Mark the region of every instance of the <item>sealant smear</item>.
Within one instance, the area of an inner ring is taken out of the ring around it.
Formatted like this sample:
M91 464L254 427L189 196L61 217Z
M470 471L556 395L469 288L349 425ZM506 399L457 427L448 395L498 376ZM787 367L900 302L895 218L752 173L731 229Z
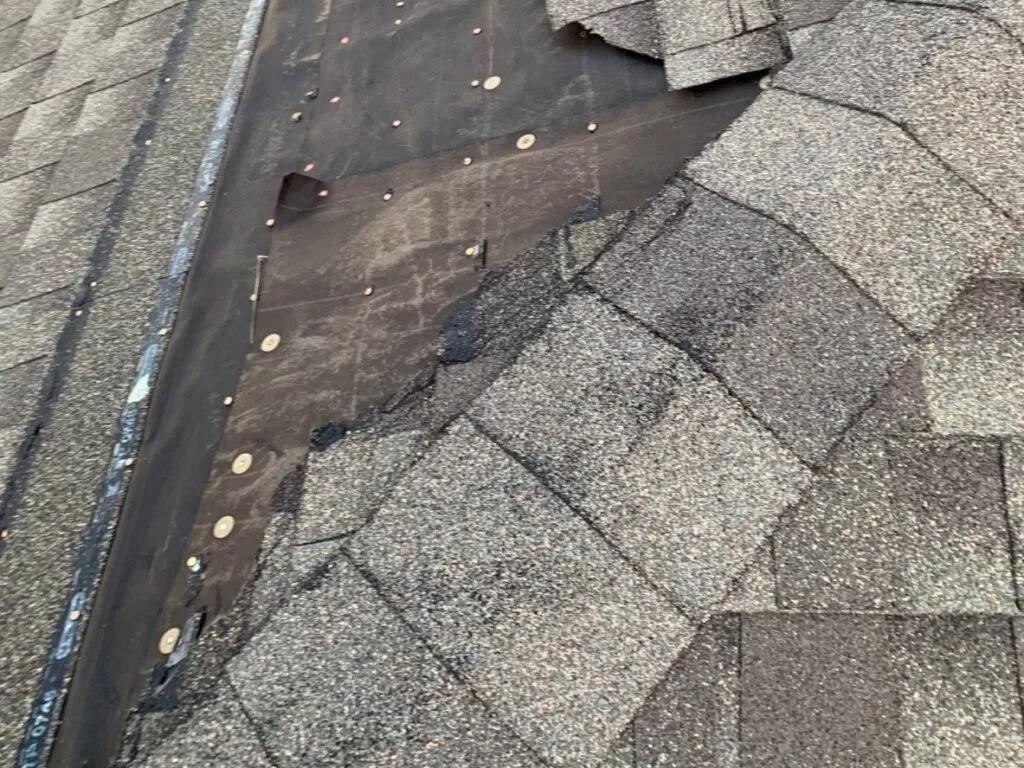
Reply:
M94 595L101 569L102 545L110 524L117 514L119 499L126 485L126 472L123 464L140 435L144 411L164 348L158 329L169 326L175 314L185 273L191 263L208 208L197 205L212 190L222 164L229 132L240 98L252 53L268 0L252 0L245 16L222 97L201 164L189 207L169 262L166 278L161 280L146 336L144 350L139 360L128 400L120 418L116 441L80 551L78 567L74 575L68 601L42 675L41 689L29 718L18 755L17 768L39 768L44 762L58 707L72 664L74 648L84 621L71 619L72 611L81 611Z

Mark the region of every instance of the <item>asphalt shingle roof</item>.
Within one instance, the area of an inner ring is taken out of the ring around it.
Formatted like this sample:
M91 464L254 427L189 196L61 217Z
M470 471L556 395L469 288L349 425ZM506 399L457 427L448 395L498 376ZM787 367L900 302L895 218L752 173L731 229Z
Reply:
M282 566L266 584L281 606L266 623L210 684L219 698L159 744L141 742L140 762L151 768L202 761L211 719L233 729L217 759L242 765L259 741L270 764L655 766L1012 766L1024 762L1024 706L1020 692L1024 424L1019 210L1021 77L1020 45L984 15L1014 15L1006 4L978 10L857 0L808 41L808 53L655 199L623 220L571 224L496 276L446 327L435 381L362 432L347 435L313 459L292 532L270 542Z

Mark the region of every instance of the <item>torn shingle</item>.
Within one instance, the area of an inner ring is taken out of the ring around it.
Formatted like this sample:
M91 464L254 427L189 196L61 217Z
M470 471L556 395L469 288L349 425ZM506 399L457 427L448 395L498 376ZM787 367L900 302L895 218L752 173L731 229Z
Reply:
M582 24L591 32L599 36L610 44L620 48L656 58L661 58L661 52L655 0L641 0L635 3L601 13L581 20Z

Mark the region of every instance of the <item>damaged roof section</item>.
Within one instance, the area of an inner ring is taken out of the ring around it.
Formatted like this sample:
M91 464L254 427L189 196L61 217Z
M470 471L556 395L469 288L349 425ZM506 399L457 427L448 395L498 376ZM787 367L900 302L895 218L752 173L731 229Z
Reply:
M972 128L975 110L1024 124L1024 52L1019 45L992 46L990 23L951 25L961 9L859 0L824 32L833 51L860 39L866 51L851 64L821 55L779 82L657 197L626 217L570 224L489 280L442 335L442 362L433 379L361 432L349 434L310 460L305 492L285 532L264 550L291 565L256 581L255 589L281 596L206 687L214 693L193 700L191 717L166 714L157 739L137 720L136 757L149 768L186 764L211 753L202 738L212 720L232 737L216 755L222 765L574 766L737 765L747 768L964 765L1007 766L1024 763L1021 602L1024 345L1020 223L1022 146L992 131L964 144L944 139ZM889 24L918 30L927 52L875 68L885 36L869 34L880 15ZM956 63L964 79L943 86L944 100L917 89ZM848 96L844 106L817 94L822 81ZM969 66L975 55L998 57L998 67Z
M548 15L555 29L574 22L620 48L663 60L670 89L684 89L742 74L773 68L789 61L794 47L803 45L814 26L830 20L845 6L848 0L783 0L778 4L763 0L642 0L631 2L620 0L547 0Z

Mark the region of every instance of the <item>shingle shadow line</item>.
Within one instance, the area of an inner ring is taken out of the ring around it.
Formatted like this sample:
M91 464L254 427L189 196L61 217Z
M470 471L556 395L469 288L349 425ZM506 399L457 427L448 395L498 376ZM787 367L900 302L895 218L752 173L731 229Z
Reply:
M1022 565L1019 561L1017 550L1016 541L1024 541L1024 531L1017 530L1010 513L1010 500L1008 490L1009 477L1007 472L1006 441L999 440L999 459L1001 479L1001 499L1006 530L1012 580L1015 598L1015 603L1018 611L1024 611L1024 602L1020 589L1020 583L1024 575L1020 570Z
M1021 665L1021 661L1024 656L1024 638L1019 637L1017 631L1018 621L1010 621L1009 625L1010 637L1014 652L1012 657L1014 661L1017 689L1020 706L1022 725L1024 729L1024 670Z
M516 451L504 445L481 424L467 414L465 417L479 432L517 464L530 474L546 491L550 493L578 517L620 558L657 594L664 599L681 615L699 627L699 617L692 616L679 606L671 596L651 579L644 569L623 553L620 548L601 531L589 517L580 510L563 494L546 483L540 473L532 467L530 462Z
M383 586L371 571L356 561L343 546L338 556L344 558L353 568L370 586L388 609L405 628L427 651L434 660L449 674L458 681L486 712L493 716L498 723L522 745L532 758L544 765L550 765L509 723L496 712L476 690L470 681L451 665L416 627L409 622L387 594Z
M20 306L33 301L57 294L63 291L69 291L73 289L73 284L65 284L40 293L18 299L6 304L0 305L0 313L11 308ZM68 306L69 309L75 306L74 299L69 299ZM0 292L0 297L4 296L1 290Z
M49 358L51 354L43 354L17 363L11 366L0 369L0 375L4 374L17 369ZM5 308L7 307L0 307L0 311Z
M150 12L144 15L134 19L124 24L119 24L117 28L118 31L131 26L135 24L166 12L172 9L178 8L184 4L187 0L177 0L177 2L155 11Z
M789 232L801 242L838 271L850 284L855 291L881 313L891 320L905 334L914 340L922 335L912 331L900 320L894 316L873 296L864 289L850 274L845 268L831 259L808 237L793 226L777 218L773 214L733 198L719 191L712 188L692 177L686 177L696 186L713 195L727 202L744 209L783 228Z
M1014 215L995 202L975 184L965 178L950 165L944 158L922 141L908 125L879 111L786 86L772 84L772 89L833 106L861 113L884 121L899 128L911 141L922 149L945 170L952 176L961 182L986 202L991 208L999 213L1011 223L1018 226L1020 222Z
M658 329L638 318L630 312L604 296L590 286L586 286L585 289L630 322L636 324L662 341L684 352L701 371L711 377L723 387L729 396L739 403L743 410L763 428L771 434L787 452L799 461L801 465L808 469L813 469L815 465L810 463L797 454L783 438L755 412L749 404L715 371L707 365L685 341L679 341L671 339Z
M228 674L224 673L223 677L230 694L248 722L259 744L265 758L269 764L275 768L279 766L278 762L272 757L262 725L256 720L245 705L236 687ZM166 738L173 738L173 732Z
M993 25L1024 49L1024 41L1017 37L1013 30L1007 26L1001 21L993 16L982 12L978 7L965 5L961 6L923 0L883 0L894 5L907 5L927 7L938 10L964 13L978 17Z

